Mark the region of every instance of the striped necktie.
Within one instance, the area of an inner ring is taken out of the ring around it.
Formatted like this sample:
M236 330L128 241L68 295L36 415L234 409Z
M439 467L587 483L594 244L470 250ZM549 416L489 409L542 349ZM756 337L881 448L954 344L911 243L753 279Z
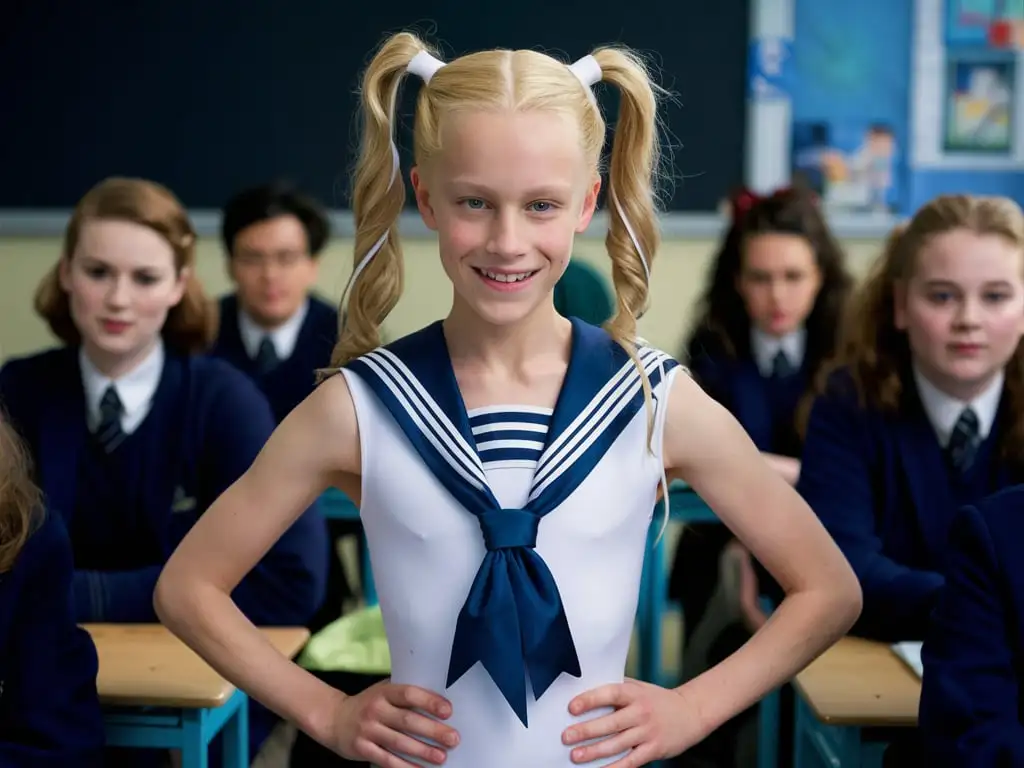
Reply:
M974 461L979 444L979 420L974 410L969 407L962 411L953 429L947 448L947 452L952 465L956 470L962 473L970 469Z
M99 406L100 419L95 432L95 436L100 445L106 453L110 454L122 443L126 436L122 426L121 419L123 412L123 405L114 386L110 385L103 394Z

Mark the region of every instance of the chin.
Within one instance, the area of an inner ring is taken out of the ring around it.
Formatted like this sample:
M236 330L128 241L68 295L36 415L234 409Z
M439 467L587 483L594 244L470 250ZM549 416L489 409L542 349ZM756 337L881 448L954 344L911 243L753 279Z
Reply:
M944 375L955 381L967 384L979 383L993 376L998 367L994 367L990 361L972 360L968 361L959 361L951 364L943 371Z

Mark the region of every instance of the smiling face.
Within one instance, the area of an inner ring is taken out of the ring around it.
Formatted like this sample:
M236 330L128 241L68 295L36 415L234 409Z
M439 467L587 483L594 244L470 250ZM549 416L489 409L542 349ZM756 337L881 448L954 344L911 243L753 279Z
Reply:
M489 325L517 324L540 307L553 308L553 289L570 259L575 234L584 231L593 214L600 185L581 148L578 126L561 114L543 111L484 111L453 114L442 126L444 150L427 167L413 169L412 178L418 206L425 223L438 232L442 264L454 287L455 311L468 311Z
M61 261L59 274L61 287L68 295L72 318L81 336L86 353L97 366L108 371L129 370L152 350L159 338L170 309L181 301L185 289L187 272L176 268L173 248L160 234L146 226L119 220L89 220L82 225L74 251Z
M952 397L968 401L984 390L1011 358L1024 333L1024 255L1019 248L1003 237L977 234L967 229L957 229L932 237L917 253L913 276L904 284L897 284L894 295L896 328L906 332L914 361L931 382Z

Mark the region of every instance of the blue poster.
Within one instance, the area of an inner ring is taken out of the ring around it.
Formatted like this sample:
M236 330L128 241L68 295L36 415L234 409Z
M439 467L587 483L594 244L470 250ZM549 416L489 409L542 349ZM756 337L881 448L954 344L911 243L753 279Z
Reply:
M748 96L757 101L768 101L790 99L793 87L793 44L791 39L775 36L758 38L751 41L748 57Z
M890 0L863 0L858 4L835 0L796 3L793 91L792 171L795 177L817 190L827 210L862 213L903 212L908 196L907 171L910 83L906 63L911 60L912 16L910 4L895 4Z

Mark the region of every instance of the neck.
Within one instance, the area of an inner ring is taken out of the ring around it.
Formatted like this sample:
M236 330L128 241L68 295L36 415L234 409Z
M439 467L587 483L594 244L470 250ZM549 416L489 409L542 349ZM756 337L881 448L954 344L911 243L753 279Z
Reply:
M251 310L243 305L240 305L242 311L249 320L261 330L267 332L272 332L278 329L297 316L297 314L302 311L305 302L300 302L301 303L289 313L283 317L267 317Z
M456 364L469 362L485 369L513 374L521 372L528 363L540 357L555 355L567 359L572 334L571 323L556 312L552 303L539 307L530 315L517 323L506 325L489 324L470 310L456 303L443 324L446 341L452 361Z
M117 380L129 374L138 368L150 355L159 343L159 339L155 339L149 345L126 354L116 354L105 351L88 342L83 342L83 349L87 357L92 364L103 376L112 380Z
M920 374L938 390L947 396L965 404L973 401L986 391L998 377L1001 372L995 371L980 379L964 380L958 380L929 371L925 368L919 367Z

